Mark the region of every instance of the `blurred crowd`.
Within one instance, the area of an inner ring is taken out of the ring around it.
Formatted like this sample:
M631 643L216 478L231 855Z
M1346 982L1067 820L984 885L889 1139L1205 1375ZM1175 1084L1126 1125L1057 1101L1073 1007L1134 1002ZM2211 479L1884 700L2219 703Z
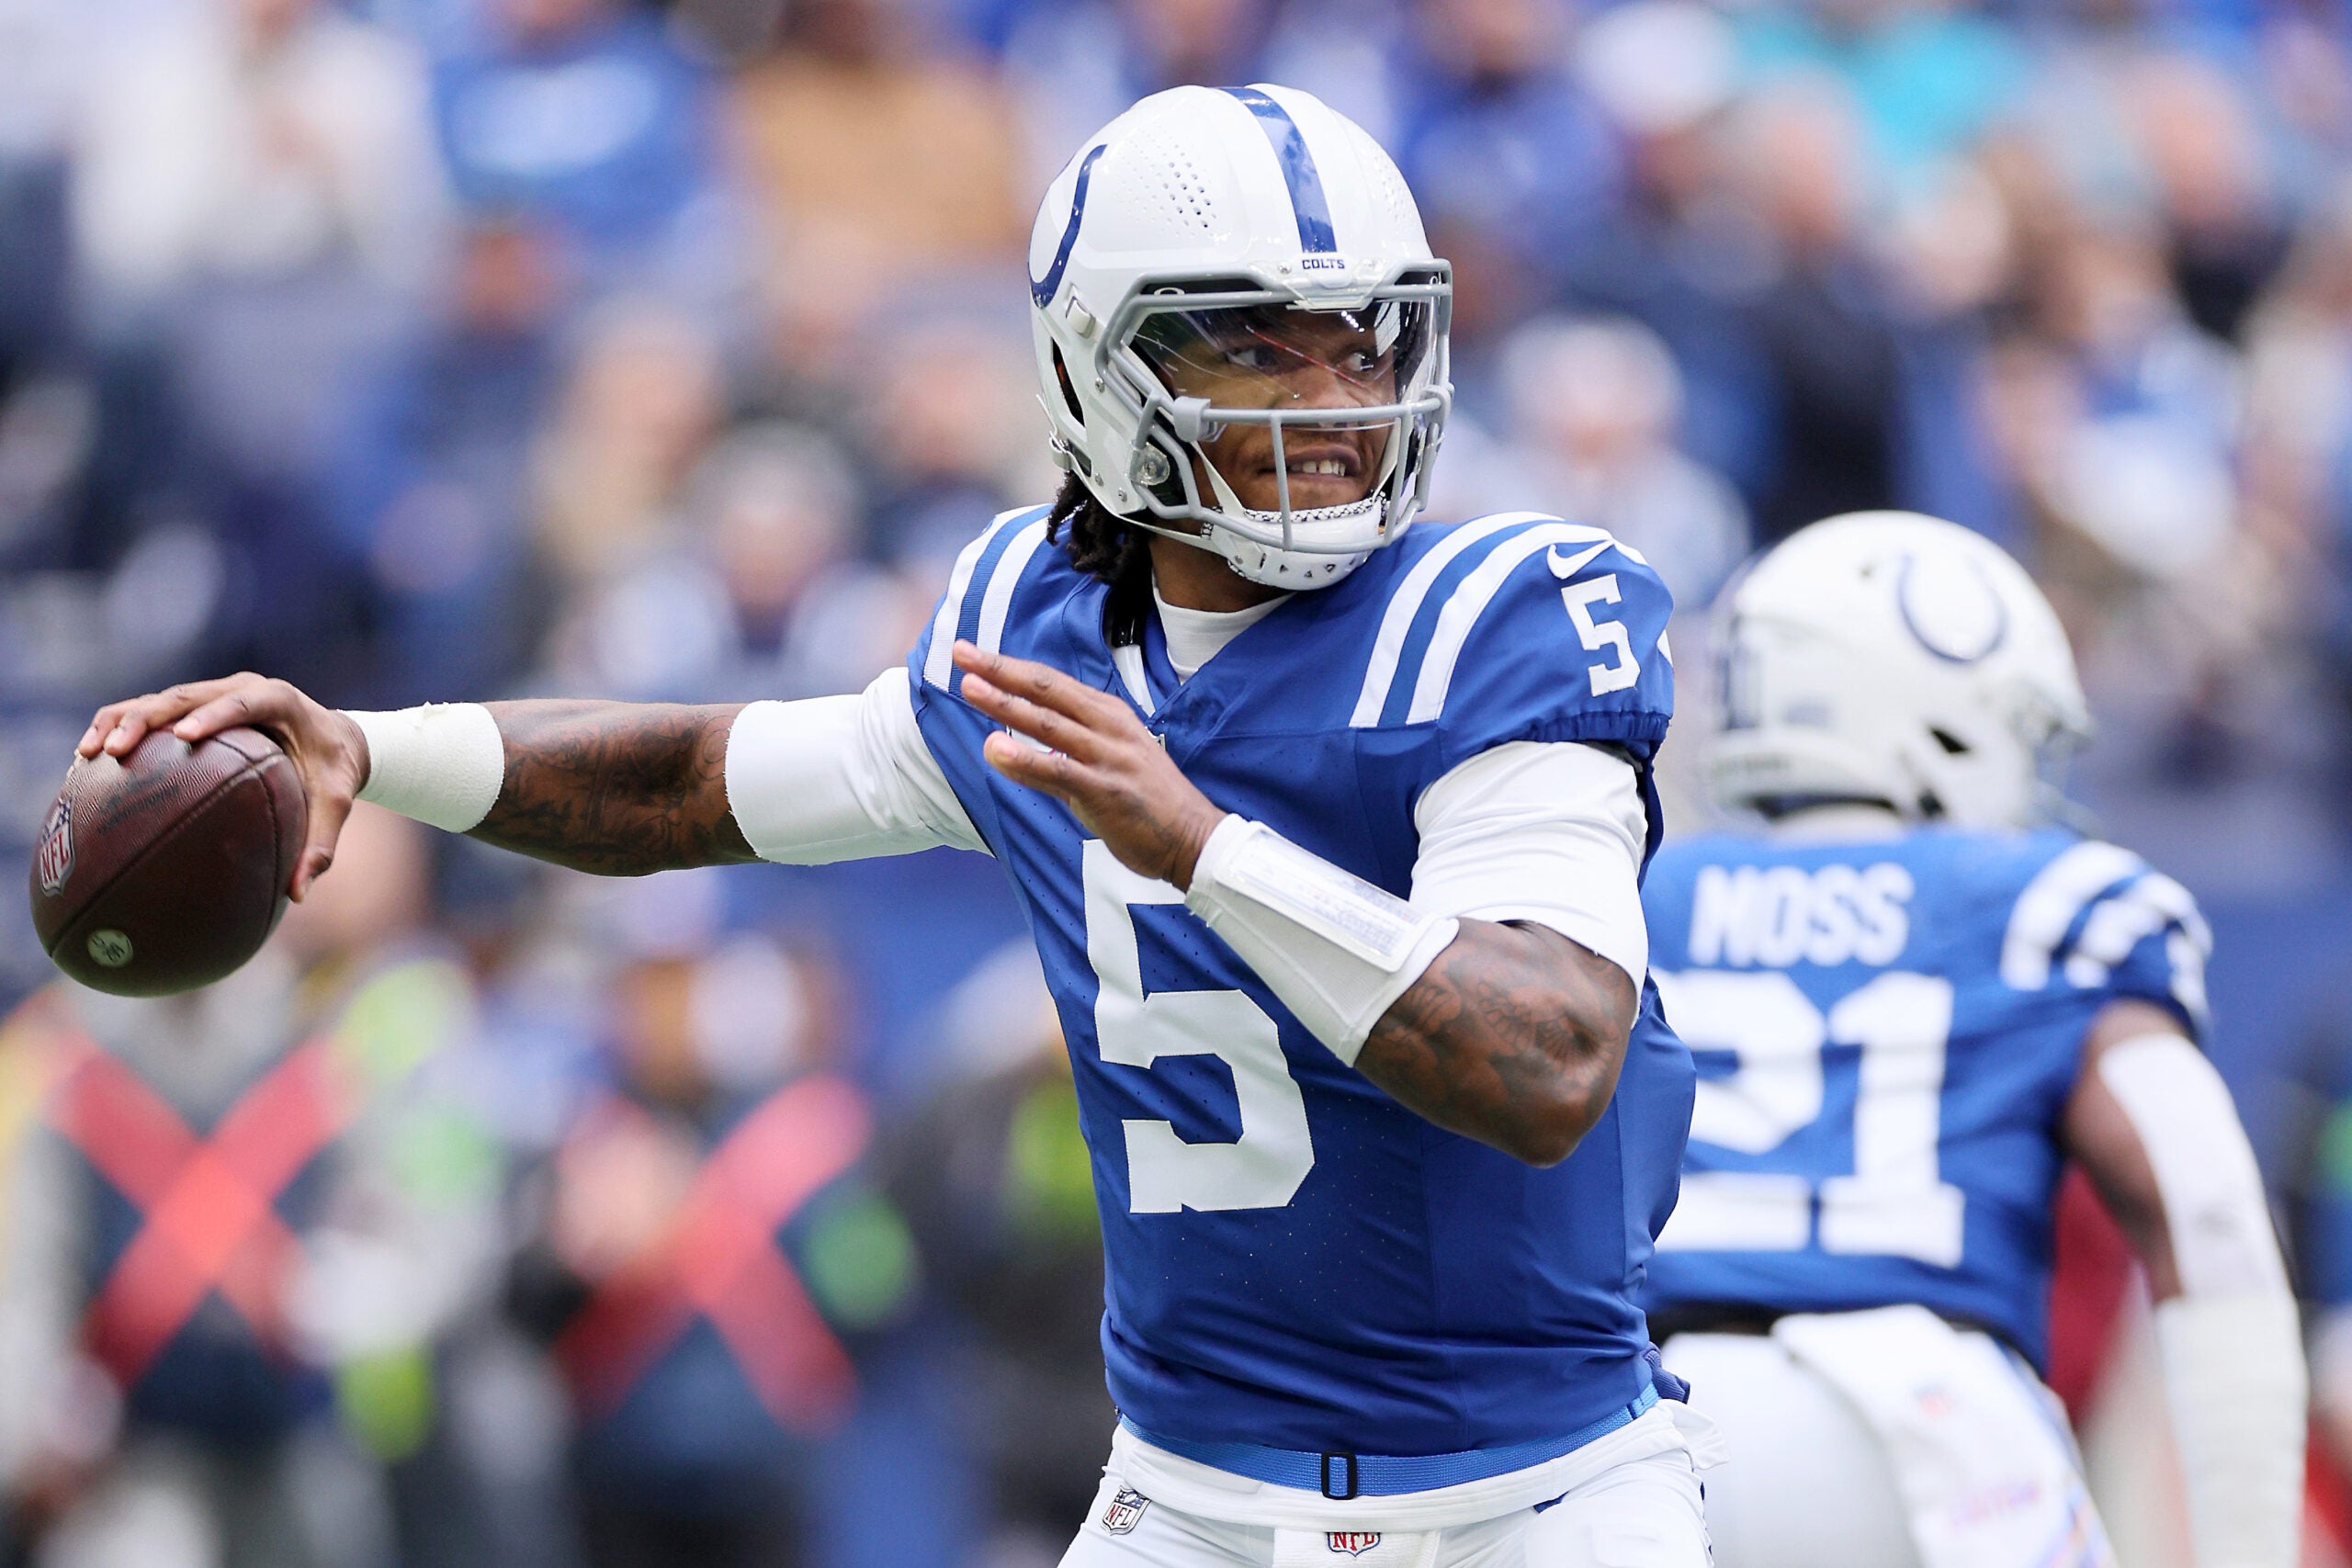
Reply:
M1021 275L1035 197L1081 138L1138 95L1175 84L1280 81L1317 92L1394 150L1455 274L1457 387L1433 514L1533 506L1608 526L1659 566L1701 649L1706 601L1747 554L1828 513L1901 505L1959 519L2025 556L2069 624L2103 728L2073 783L2107 825L2221 908L2305 911L2248 975L2298 1059L2265 1153L2323 1216L2352 1032L2290 994L2342 967L2352 729L2352 13L2330 0L0 0L0 846L17 867L93 705L189 675L256 667L345 707L549 694L719 702L853 691L908 649L959 547L997 511L1049 495ZM821 872L761 867L600 886L362 813L336 872L251 970L189 999L130 1004L52 988L20 903L0 911L0 1558L62 1565L1049 1564L1089 1497L1111 1423L1093 1338L1101 1292L1087 1166L1053 1021L995 869L951 852ZM1706 710L1705 660L1685 654L1685 712Z

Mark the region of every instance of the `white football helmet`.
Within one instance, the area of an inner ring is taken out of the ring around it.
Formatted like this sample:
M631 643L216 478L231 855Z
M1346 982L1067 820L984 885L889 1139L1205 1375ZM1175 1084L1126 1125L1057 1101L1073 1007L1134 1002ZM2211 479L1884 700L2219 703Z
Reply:
M2025 827L2048 818L2058 803L2050 777L2055 763L2090 734L2090 719L2066 637L2051 605L2018 562L1984 536L1949 522L1905 512L1850 513L1806 526L1761 557L1726 588L1716 607L1723 702L1709 769L1714 795L1724 806L1770 811L1807 800L1883 800L1907 818L1945 820L1970 827Z
M1415 203L1393 162L1365 131L1306 92L1264 85L1244 88L1181 87L1146 97L1091 138L1046 190L1029 245L1033 331L1041 389L1057 457L1113 514L1219 551L1245 579L1284 588L1326 587L1401 534L1427 498L1430 467L1449 410L1450 267L1430 254ZM1361 367L1363 400L1344 408L1308 406L1283 385L1283 320L1289 310L1337 315L1379 345L1379 357ZM1351 504L1293 510L1284 434L1305 426L1361 432L1385 428L1365 499ZM1272 512L1246 508L1202 448L1233 423L1271 426L1281 505ZM1190 355L1218 361L1221 399L1180 395L1168 373ZM1275 366L1238 378L1234 366ZM1212 493L1201 494L1194 457Z

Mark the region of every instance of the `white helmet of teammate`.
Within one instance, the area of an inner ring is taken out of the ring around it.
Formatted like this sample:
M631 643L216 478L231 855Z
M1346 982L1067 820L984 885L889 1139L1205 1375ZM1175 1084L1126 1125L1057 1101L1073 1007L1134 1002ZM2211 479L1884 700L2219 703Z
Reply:
M1393 162L1365 131L1306 92L1264 85L1245 88L1180 87L1144 98L1089 140L1046 190L1033 232L1028 257L1037 368L1057 457L1113 514L1216 550L1246 579L1289 589L1329 586L1403 532L1427 498L1430 467L1449 410L1450 268L1430 253L1414 201ZM1304 427L1387 434L1366 439L1374 471L1361 502L1293 509L1291 476L1306 470L1283 443ZM1378 355L1351 354L1350 407L1305 406L1283 372L1300 356L1286 330L1303 310L1335 317L1378 345ZM1232 424L1271 426L1280 504L1272 512L1246 507L1203 449ZM1179 392L1186 378L1216 388L1216 399Z
M2016 560L1984 536L1945 520L1894 511L1849 513L1816 523L1790 536L1735 579L1716 605L1723 677L1721 728L1713 746L1710 783L1723 805L1763 809L1806 799L1883 800L1908 818L1946 820L1971 827L2021 827L2047 818L2057 800L2049 777L2054 763L2089 735L2091 723L2066 636L2047 600Z

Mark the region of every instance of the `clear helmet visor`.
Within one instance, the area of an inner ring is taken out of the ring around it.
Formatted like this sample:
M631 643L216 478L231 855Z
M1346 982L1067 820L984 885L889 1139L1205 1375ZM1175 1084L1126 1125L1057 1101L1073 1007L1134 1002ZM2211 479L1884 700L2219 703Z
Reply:
M1442 400L1432 395L1436 312L1430 299L1379 298L1354 309L1310 309L1284 301L1185 307L1176 296L1149 300L1126 343L1134 366L1148 376L1193 472L1182 478L1146 458L1151 472L1180 489L1206 490L1197 503L1255 521L1273 537L1291 533L1282 524L1377 504L1393 484L1404 449Z
M1171 307L1154 309L1138 323L1131 342L1164 387L1176 397L1201 397L1220 409L1329 408L1336 413L1396 402L1406 395L1429 352L1429 308L1421 301L1379 299L1361 309L1313 310L1289 303L1193 309Z

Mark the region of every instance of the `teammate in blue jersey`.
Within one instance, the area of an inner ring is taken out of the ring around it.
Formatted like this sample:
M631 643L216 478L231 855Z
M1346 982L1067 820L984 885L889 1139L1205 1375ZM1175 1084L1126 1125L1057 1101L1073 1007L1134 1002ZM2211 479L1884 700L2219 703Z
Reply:
M2047 825L2046 764L2089 726L2064 630L2018 564L1968 530L1914 514L1869 513L1801 530L1736 580L1718 609L1725 690L1709 769L1719 799L1762 818L1755 829L1680 840L1659 852L1645 886L1654 976L1702 1074L1679 1205L1662 1236L1645 1297L1672 1367L1721 1424L1736 1461L1709 1484L1709 1519L1723 1568L2018 1568L2112 1561L2053 1404L2041 1385L2055 1188L2066 1159L2083 1163L2144 1261L2200 1568L2290 1568L2300 1509L2303 1377L2295 1317L2251 1152L2222 1081L2199 1053L2208 931L2187 892L2131 852Z
M1121 1420L1098 1503L1065 1562L1072 1565L1363 1563L1697 1566L1706 1559L1697 1475L1708 1432L1660 1370L1634 1294L1674 1196L1694 1077L1649 987L1638 878L1660 831L1649 769L1672 708L1667 592L1641 558L1598 530L1526 513L1414 527L1447 412L1450 283L1393 164L1363 131L1304 93L1185 87L1145 100L1087 142L1046 194L1028 257L1040 394L1068 483L1055 504L1001 516L969 545L910 660L856 697L699 709L530 702L341 716L255 676L200 684L101 710L83 747L119 752L157 724L189 737L243 720L282 732L312 793L312 843L295 891L321 871L354 794L518 851L613 874L729 860L824 861L961 844L1001 862L1031 921L1072 1055L1109 1260L1102 1343Z

